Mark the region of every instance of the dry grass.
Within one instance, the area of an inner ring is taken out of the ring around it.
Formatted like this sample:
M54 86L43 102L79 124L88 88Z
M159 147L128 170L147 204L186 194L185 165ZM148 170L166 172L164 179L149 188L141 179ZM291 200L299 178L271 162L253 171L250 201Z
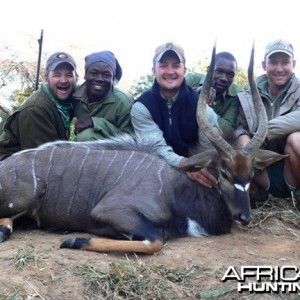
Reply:
M300 212L295 204L292 199L286 198L276 198L272 196L269 196L268 200L264 202L258 203L257 208L252 210L253 220L250 226L261 226L261 224L269 218L272 217L276 218L284 222L285 224L300 227Z
M188 269L182 270L175 268L171 268L164 265L145 265L142 261L137 259L136 261L125 260L114 263L110 263L107 271L101 270L90 265L84 265L76 270L77 275L81 275L85 278L86 286L85 295L90 299L113 299L115 300L124 299L181 299L184 294L190 294L193 288L189 283L189 279L199 274L199 268L192 265Z

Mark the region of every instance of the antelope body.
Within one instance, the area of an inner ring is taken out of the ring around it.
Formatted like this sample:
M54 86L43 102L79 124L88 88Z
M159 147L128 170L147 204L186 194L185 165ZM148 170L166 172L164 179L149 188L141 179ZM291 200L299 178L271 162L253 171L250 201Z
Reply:
M229 232L233 219L224 202L220 200L218 188L209 189L201 187L196 183L192 181L183 173L171 167L158 157L149 153L131 150L101 150L101 143L97 144L86 145L73 143L61 142L47 144L39 148L23 152L13 156L4 161L0 167L0 172L7 175L1 180L0 199L0 217L12 217L24 212L31 214L42 228L56 228L74 231L82 231L102 236L107 236L112 238L129 237L133 239L162 240L166 238L185 236L189 228L191 235L221 234ZM250 213L247 207L239 211ZM194 228L189 227L189 223L194 222ZM127 143L123 141L124 148Z
M63 242L61 247L83 249L104 252L111 251L153 253L161 249L166 239L188 236L216 235L230 232L234 219L245 225L251 221L251 215L248 190L255 166L261 168L284 157L258 149L266 135L266 117L260 119L264 125L258 131L253 143L241 150L235 150L221 137L210 129L204 116L205 105L212 75L211 67L201 94L198 107L198 121L200 126L207 134L215 148L195 155L188 159L181 170L194 171L200 168L214 166L216 175L219 179L219 184L210 189L202 186L190 180L185 173L170 166L151 151L151 138L148 146L144 145L145 141L130 136L113 140L81 143L67 142L52 142L31 150L27 150L17 153L0 163L0 231L0 241L4 241L12 233L12 220L22 215L28 215L35 219L41 228L55 228L73 231L81 231L100 236L85 239L72 238ZM255 87L254 81L249 78L251 84Z

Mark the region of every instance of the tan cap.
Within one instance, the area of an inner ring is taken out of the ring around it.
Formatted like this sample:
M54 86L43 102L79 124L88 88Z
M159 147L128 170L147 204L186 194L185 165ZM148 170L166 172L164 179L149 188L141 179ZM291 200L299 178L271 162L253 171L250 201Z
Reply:
M279 39L269 43L266 47L265 54L265 59L269 58L272 54L277 53L284 53L288 55L292 58L294 57L294 50L292 44L285 40Z
M180 62L185 62L185 60L184 51L182 47L176 44L170 42L161 45L156 48L153 60L153 63L159 62L164 54L168 51L172 51L177 55Z

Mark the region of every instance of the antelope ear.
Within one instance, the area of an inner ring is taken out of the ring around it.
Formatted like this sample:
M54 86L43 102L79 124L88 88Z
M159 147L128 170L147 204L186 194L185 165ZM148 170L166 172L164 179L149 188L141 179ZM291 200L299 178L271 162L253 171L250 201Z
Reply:
M215 150L210 149L194 155L183 162L179 167L180 170L185 171L191 172L195 172L204 167L215 165L216 162L218 157L218 152L214 149Z
M283 155L269 150L257 149L254 154L254 167L261 170L268 166L285 158L289 156L288 154Z

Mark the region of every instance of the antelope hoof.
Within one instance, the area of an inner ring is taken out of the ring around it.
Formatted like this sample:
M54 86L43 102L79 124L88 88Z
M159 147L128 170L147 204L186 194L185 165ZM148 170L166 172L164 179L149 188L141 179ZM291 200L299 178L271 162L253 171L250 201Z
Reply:
M71 238L64 240L62 244L61 243L60 248L77 249L81 249L88 245L90 240L90 238Z
M3 242L11 235L12 231L12 227L10 226L0 225L0 242Z

